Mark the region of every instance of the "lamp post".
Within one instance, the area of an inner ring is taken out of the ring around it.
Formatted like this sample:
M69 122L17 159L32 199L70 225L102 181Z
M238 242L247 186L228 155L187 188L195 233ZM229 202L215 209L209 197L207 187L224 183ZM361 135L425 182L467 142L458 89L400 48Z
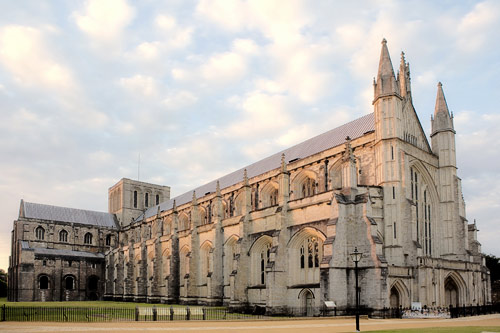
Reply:
M359 299L358 278L358 263L361 259L362 257L362 253L358 251L356 246L354 252L350 254L351 258L354 261L355 265L355 270L356 290L356 331L358 332L360 331L359 324Z

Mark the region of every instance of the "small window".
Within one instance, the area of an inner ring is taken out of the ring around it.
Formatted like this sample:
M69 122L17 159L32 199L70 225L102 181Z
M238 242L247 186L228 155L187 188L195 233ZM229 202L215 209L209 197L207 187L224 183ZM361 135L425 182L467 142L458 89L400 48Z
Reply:
M45 260L43 260L42 264L43 266L47 266L47 261Z
M393 225L393 229L394 235L393 234L394 238L395 240L397 235L396 223L395 221Z
M92 244L92 234L90 233L86 233L84 237L84 243L87 244Z
M47 276L45 275L44 275L39 278L39 288L42 289L48 289L49 287L49 280Z
M35 233L37 239L40 240L44 240L44 237L45 231L43 227L40 226L36 228Z
M147 193L145 193L145 207L148 207L149 205L149 194Z
M62 242L67 242L68 240L68 232L66 230L62 230L61 232L60 230L59 237L59 241Z
M136 208L137 208L137 204L138 200L137 201L138 195L137 191L134 191L133 194L133 207Z
M155 202L156 200L156 204L157 206L160 202L160 197L157 193L156 197Z
M74 288L74 278L71 276L67 276L65 279L65 289L68 290L73 290Z
M109 246L111 245L111 235L107 235L106 238L106 245Z

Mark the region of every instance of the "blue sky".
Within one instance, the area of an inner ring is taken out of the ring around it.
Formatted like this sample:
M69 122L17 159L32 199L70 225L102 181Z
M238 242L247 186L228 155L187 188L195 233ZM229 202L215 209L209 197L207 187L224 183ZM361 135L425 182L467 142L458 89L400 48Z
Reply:
M376 73L382 37L386 37L394 65L398 68L400 52L404 51L411 70L414 104L427 134L434 107L437 81L442 81L449 108L455 115L458 165L470 223L477 219L483 251L500 256L499 204L500 188L500 111L500 3L496 1L274 1L266 0L244 1L156 1L95 0L85 1L0 1L0 268L7 269L12 223L17 217L20 200L102 211L107 211L107 189L123 177L138 178L138 156L141 155L140 180L172 186L174 196L296 143L371 112L373 93L372 80Z

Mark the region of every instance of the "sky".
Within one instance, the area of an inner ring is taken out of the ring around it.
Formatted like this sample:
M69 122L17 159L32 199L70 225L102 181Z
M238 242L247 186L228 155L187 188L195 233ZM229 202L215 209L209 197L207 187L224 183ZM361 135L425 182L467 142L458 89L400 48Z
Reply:
M477 220L483 252L500 256L500 109L500 1L334 1L266 0L244 1L201 0L139 1L112 0L68 1L0 1L0 268L7 269L12 226L18 215L20 200L107 212L107 189L124 177L171 186L173 197L281 150L373 111L373 79L376 75L382 39L387 39L393 65L399 67L400 52L404 51L411 70L413 102L424 129L429 135L438 82L442 82L448 105L454 115L458 164L469 221Z

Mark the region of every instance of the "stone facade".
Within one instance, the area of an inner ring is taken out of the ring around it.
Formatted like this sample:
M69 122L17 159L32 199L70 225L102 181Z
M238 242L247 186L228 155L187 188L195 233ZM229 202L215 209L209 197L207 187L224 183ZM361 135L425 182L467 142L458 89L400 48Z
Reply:
M21 201L19 217L14 223L12 234L12 249L10 258L8 296L9 301L57 301L80 300L95 300L102 299L103 293L103 281L105 268L104 252L114 246L118 238L118 227L115 218L112 214L36 204Z
M395 75L384 39L374 89L374 112L169 200L165 187L150 187L150 195L164 195L161 204L138 206L128 180L123 180L110 189L110 211L121 221L118 240L105 254L105 299L190 304L223 304L238 308L260 305L272 313L292 312L311 315L327 300L335 301L339 312L354 307L356 295L353 263L349 255L356 249L363 254L359 267L360 297L362 306L375 310L393 306L409 307L412 301L430 306L490 304L489 272L485 266L477 236L477 226L468 223L456 163L453 118L448 109L440 83L438 87L430 145L412 104L409 66L402 54L398 75Z

